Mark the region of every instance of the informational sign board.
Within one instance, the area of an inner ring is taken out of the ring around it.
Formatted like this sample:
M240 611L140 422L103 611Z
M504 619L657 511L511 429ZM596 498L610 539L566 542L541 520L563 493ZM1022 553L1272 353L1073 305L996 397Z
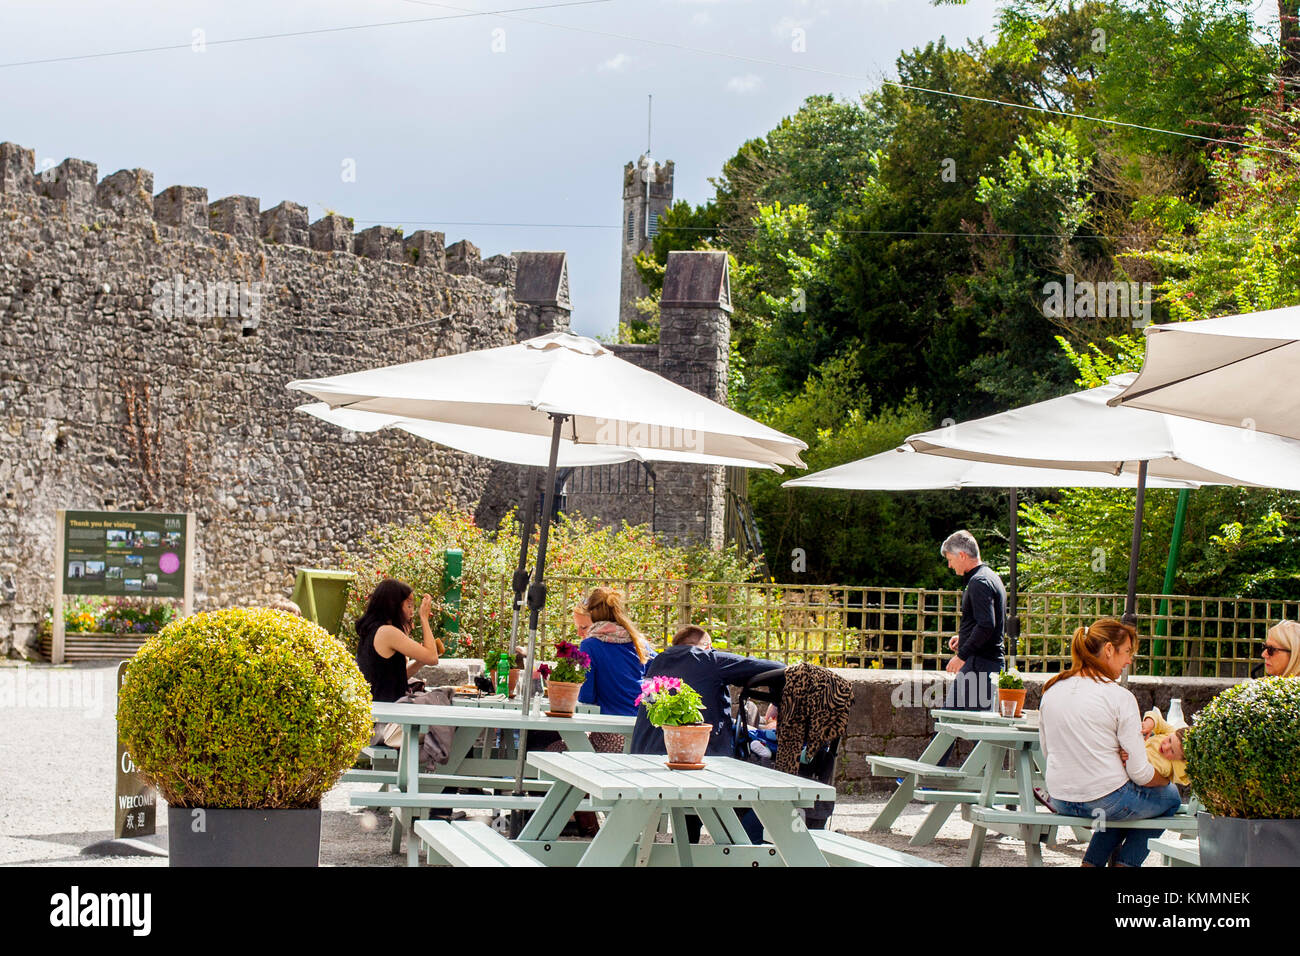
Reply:
M116 784L114 805L115 811L114 838L150 836L156 832L157 790L140 775L122 741L119 730L117 744ZM123 661L117 667L117 688L119 696L126 679L128 661Z
M193 513L106 512L58 510L55 527L52 663L59 664L64 662L66 630L63 608L65 595L129 596L183 599L182 613L188 616L192 612L195 521Z
M183 598L188 570L186 559L187 516L182 514L68 511L64 513L64 552L62 564L63 590L65 595L136 596Z

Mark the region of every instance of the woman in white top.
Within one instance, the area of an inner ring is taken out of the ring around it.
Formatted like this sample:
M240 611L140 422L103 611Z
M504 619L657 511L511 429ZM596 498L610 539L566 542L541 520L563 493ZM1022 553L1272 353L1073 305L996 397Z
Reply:
M1104 619L1076 630L1071 645L1072 666L1046 683L1040 707L1040 741L1046 761L1046 784L1057 812L1097 820L1082 866L1142 866L1148 852L1147 843L1162 829L1107 829L1105 821L1156 818L1176 813L1181 801L1177 789L1148 762L1141 732L1141 716L1135 696L1116 682L1134 655L1137 630L1114 619Z

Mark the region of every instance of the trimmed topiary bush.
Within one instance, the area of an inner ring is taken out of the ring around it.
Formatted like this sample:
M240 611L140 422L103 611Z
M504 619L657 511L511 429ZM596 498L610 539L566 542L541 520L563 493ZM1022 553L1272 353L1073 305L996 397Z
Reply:
M1194 717L1185 739L1188 774L1192 788L1209 812L1218 816L1257 819L1300 819L1300 678L1269 677L1239 684L1218 695Z
M136 766L155 783L168 803L175 807L293 809L318 807L322 795L351 767L372 733L370 688L348 652L325 629L291 614L263 608L239 608L196 614L173 622L146 643L130 663L117 706L120 734Z

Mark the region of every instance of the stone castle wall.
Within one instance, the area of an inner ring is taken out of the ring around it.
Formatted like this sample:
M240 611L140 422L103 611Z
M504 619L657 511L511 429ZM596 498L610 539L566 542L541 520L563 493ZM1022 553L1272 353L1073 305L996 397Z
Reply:
M100 180L94 165L74 158L38 176L30 150L0 143L0 586L12 583L14 596L0 605L0 652L15 636L23 642L51 598L55 512L58 508L195 511L198 523L196 601L200 608L259 601L289 591L295 567L325 563L336 549L386 521L419 517L447 501L476 508L490 479L492 464L394 431L356 436L292 411L309 397L284 388L288 381L512 343L517 321L543 322L513 301L515 259L504 255L484 260L468 241L445 247L442 233L420 231L410 237L383 225L353 235L351 220L331 215L309 224L305 207L288 201L262 212L258 198L236 196L209 202L204 189L177 185L156 194L148 170L124 170Z

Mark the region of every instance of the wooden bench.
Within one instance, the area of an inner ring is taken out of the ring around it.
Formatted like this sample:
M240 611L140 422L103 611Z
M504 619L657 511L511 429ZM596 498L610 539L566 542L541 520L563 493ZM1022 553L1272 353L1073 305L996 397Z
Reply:
M543 864L496 831L481 822L473 821L421 821L414 823L414 833L426 849L428 863L434 863L438 858L453 866L476 867L493 867L516 866L539 867Z
M1080 837L1100 821L1090 817L1069 816L1044 810L1009 810L995 807L973 806L968 804L961 807L963 818L981 830L991 829L1017 836L1025 842L1027 866L1037 866L1042 864L1039 848L1039 834L1047 835L1053 827L1072 827ZM1134 820L1105 821L1107 829L1148 829L1195 833L1199 829L1195 815L1181 812L1171 816ZM982 851L982 838L977 840L973 834L969 865L978 867Z
M998 824L1006 824L1018 826L1029 825L1077 827L1090 830L1099 820L1089 817L1070 816L1046 811L1013 811L994 807L964 806L962 810L965 819L992 827ZM1177 814L1170 816L1144 819L1108 820L1104 823L1107 829L1153 829L1197 832L1198 826L1196 817L1185 814Z
M349 801L353 807L378 807L419 809L534 810L541 806L543 795L507 795L440 793L426 793L412 794L391 791L352 794Z
M1162 838L1151 840L1148 844L1149 849L1159 854L1163 857L1166 866L1183 866L1200 867L1198 839L1168 839Z
M867 756L873 775L882 776L916 774L918 778L925 778L937 780L960 780L970 776L969 772L957 767L946 767L907 758L875 756Z
M834 866L889 867L942 867L943 865L889 848L866 842L838 832L822 830L810 830L811 835L824 856Z

